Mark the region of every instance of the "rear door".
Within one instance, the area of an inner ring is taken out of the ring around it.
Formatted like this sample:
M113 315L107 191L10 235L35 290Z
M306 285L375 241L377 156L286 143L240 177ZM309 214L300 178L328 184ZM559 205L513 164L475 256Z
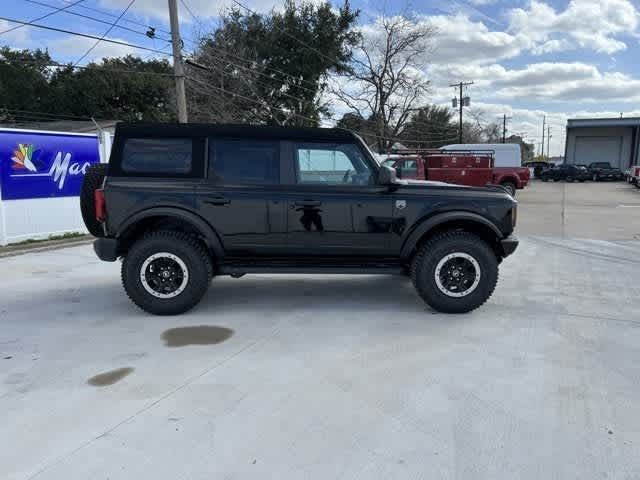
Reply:
M267 255L281 250L284 246L286 238L286 229L284 211L285 205L281 198L280 175L281 143L277 140L269 140L238 138L208 138L208 173L205 182L200 185L196 199L199 210L220 235L224 248L229 254L258 255Z
M302 143L290 142L289 149L292 166L290 184L287 189L287 216L288 248L291 252L308 255L380 255L387 253L392 221L392 201L387 187L375 185L375 170L357 144L347 143Z

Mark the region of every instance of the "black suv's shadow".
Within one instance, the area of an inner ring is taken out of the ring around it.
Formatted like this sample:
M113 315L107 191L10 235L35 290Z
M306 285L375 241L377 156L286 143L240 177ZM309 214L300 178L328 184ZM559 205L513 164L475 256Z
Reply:
M220 313L245 311L254 314L267 310L286 310L307 308L325 313L333 311L338 312L387 311L396 313L403 312L424 312L428 308L415 292L409 278L402 276L323 276L305 275L280 277L276 275L270 276L260 276L256 275L235 279L225 277L215 278L208 292L197 309Z

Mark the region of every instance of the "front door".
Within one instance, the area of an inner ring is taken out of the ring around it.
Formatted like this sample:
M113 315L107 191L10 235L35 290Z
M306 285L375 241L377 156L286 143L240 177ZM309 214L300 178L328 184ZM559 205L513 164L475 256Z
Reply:
M285 203L282 199L280 183L280 141L224 138L210 138L209 143L208 178L200 187L196 196L197 208L219 234L225 250L231 254L254 255L267 255L282 249L286 240L286 218L284 214Z
M392 201L387 187L375 185L373 168L357 144L291 143L289 150L293 158L294 182L287 190L287 217L288 247L293 253L309 255L384 255L388 249L392 220Z

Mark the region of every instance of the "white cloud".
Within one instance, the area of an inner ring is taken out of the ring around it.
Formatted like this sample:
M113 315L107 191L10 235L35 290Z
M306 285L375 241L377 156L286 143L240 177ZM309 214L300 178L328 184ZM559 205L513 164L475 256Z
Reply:
M30 41L31 27L21 25L5 21L0 19L0 32L11 30L6 33L4 33L0 39L3 45L8 45L14 48L24 48L29 45Z
M506 32L492 31L483 23L470 20L467 16L460 14L452 16L446 16L442 15L426 17L422 20L428 22L438 29L438 33L434 41L435 50L431 58L434 63L486 63L518 56L524 49L530 46L530 41L526 36L518 34L514 35Z
M640 19L639 13L629 0L571 0L566 9L559 13L547 4L538 0L532 0L527 9L518 8L510 10L507 15L510 23L509 32L523 34L537 44L548 44L546 50L554 51L578 47L610 54L626 49L626 42L614 37L623 34L634 34L638 27ZM571 42L554 38L558 37L569 38ZM543 47L541 53L547 53Z
M187 4L199 21L205 21L218 16L226 10L232 7L241 8L231 0L212 1L210 0L188 0ZM168 24L169 15L167 1L165 0L137 0L132 6L130 11L145 17L155 19L159 19ZM282 7L283 3L281 0L238 0L244 5L255 11L261 12L265 12L275 8ZM128 4L130 0L100 0L99 6L115 11L122 11ZM181 22L188 23L193 23L194 19L181 2L178 2L178 8Z

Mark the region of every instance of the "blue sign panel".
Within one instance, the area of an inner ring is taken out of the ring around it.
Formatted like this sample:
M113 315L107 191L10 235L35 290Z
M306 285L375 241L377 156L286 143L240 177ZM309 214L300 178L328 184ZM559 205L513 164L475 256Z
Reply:
M88 166L99 161L99 151L98 138L94 136L71 135L62 133L27 132L8 130L0 130L0 189L3 200L62 197L79 195L85 172Z

